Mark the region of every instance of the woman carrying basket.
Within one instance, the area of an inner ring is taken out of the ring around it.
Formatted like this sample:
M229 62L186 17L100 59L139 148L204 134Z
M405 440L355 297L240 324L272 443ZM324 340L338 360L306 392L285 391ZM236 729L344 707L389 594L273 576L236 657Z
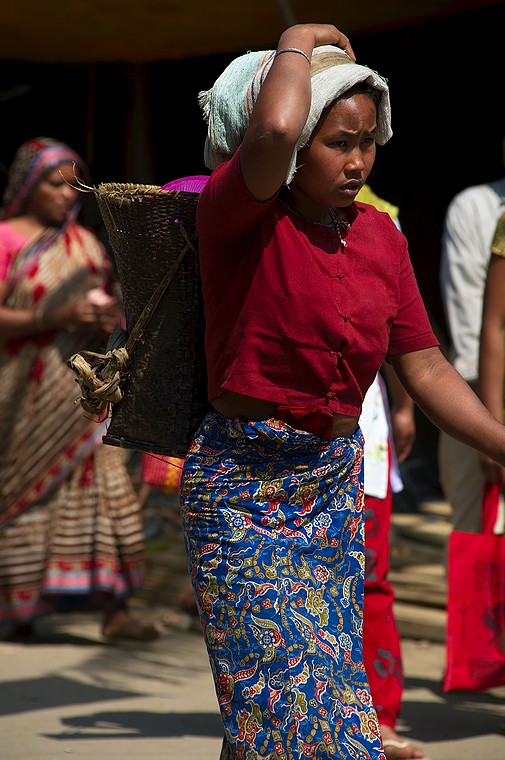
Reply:
M358 424L362 400L383 361L388 357L407 390L435 424L505 463L505 430L489 413L440 353L417 289L404 238L388 216L354 200L373 164L377 142L383 144L391 135L387 84L375 71L356 64L348 38L330 24L304 24L286 29L275 51L252 52L233 61L201 101L208 121L206 164L213 172L201 195L197 215L206 328L209 397L212 407L191 444L182 477L181 496L187 551L225 731L221 760L355 758L381 760L384 756L363 662L361 639L363 602L363 538L362 437Z

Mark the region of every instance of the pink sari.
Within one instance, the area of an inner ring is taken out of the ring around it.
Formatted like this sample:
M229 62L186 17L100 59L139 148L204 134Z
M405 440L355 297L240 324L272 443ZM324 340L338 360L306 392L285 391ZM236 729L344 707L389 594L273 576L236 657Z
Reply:
M77 461L89 454L100 441L105 431L104 425L86 417L74 400L78 395L74 373L65 365L69 356L94 341L97 348L103 343L103 338L95 339L86 332L61 331L5 342L0 348L0 456L2 463L0 471L0 527L23 510L49 493L70 471ZM75 297L83 297L88 289L105 285L110 276L103 250L93 235L74 223L47 248L35 253L40 241L29 241L17 256L8 274L6 306L19 309L32 308L39 304L55 306Z
M107 425L87 416L77 400L80 394L73 371L66 366L67 359L78 350L102 350L104 339L86 331L60 330L15 340L9 340L0 345L0 619L27 620L54 607L54 601L46 595L87 594L100 590L124 596L141 586L143 565L143 537L139 506L125 464L125 452L100 444ZM72 222L64 231L27 242L17 255L8 273L6 307L22 309L42 304L50 308L86 294L90 289L107 286L110 279L110 266L102 246L91 232Z

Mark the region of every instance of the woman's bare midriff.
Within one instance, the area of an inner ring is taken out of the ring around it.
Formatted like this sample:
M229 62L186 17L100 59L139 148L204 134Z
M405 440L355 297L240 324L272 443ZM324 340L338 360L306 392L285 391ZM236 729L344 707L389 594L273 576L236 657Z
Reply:
M211 404L222 416L233 419L238 418L246 420L264 420L276 417L277 409L279 405L275 403L240 394L232 391L224 391L220 396L213 399ZM332 428L332 438L345 437L351 437L355 432L359 418L335 413Z

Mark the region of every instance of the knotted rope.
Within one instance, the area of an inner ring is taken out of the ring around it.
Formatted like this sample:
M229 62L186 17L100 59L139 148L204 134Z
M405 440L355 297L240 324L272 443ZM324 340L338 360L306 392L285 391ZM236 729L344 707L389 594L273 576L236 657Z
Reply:
M196 231L189 237L181 223L180 230L186 242L184 247L162 279L143 310L129 336L119 327L112 333L105 354L82 350L68 359L67 364L76 374L81 390L80 404L86 411L96 415L102 415L108 408L110 404L118 403L123 397L123 386L128 373L131 352L151 319L163 296L188 251L192 250L198 256L194 243L197 235Z

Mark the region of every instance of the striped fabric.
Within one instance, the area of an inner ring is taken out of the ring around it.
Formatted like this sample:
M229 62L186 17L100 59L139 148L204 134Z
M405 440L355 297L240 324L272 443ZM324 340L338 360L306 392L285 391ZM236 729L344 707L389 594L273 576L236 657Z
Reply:
M143 568L143 529L139 504L126 467L125 453L100 444L107 425L85 414L77 400L80 395L73 371L65 364L70 356L81 350L103 350L104 337L88 331L56 330L0 343L0 619L22 623L58 607L63 595L91 595L104 591L122 597L141 587ZM3 286L6 296L3 305L13 309L53 308L76 298L84 298L89 290L110 285L110 264L101 244L92 233L75 222L71 215L62 229L52 229L8 253L12 262ZM45 170L77 156L66 146L43 138L29 143L20 152L19 162L13 167L4 200L4 218L16 216L28 194Z
M51 611L69 608L79 600L91 605L98 591L126 597L142 586L144 564L142 527L140 523L138 503L125 469L125 451L101 445L91 457L75 466L70 477L48 498L26 510L0 532L0 620L26 622Z
M105 431L105 427L86 417L76 400L79 395L73 372L66 365L66 361L73 353L84 348L99 350L104 339L91 336L87 331L70 332L62 330L55 333L45 333L22 339L6 341L0 349L0 527L32 503L44 497L70 472L76 461L90 454ZM83 297L87 290L103 285L109 275L102 248L91 233L74 223L53 244L34 257L30 257L31 243L19 253L8 275L6 306L15 309L33 308L39 304L56 305L70 298ZM25 266L25 255L30 259L30 266ZM18 278L18 270L23 270L23 276Z

